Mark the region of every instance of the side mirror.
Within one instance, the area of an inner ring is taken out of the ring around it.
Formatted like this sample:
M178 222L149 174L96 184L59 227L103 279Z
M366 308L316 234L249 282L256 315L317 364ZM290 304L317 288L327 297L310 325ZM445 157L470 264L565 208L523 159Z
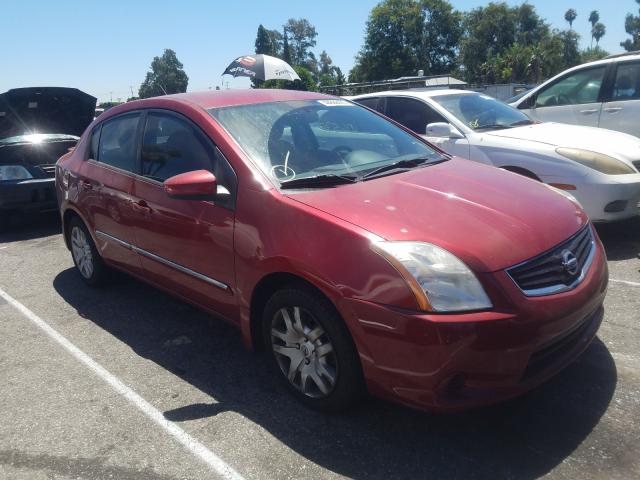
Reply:
M436 123L431 123L426 126L426 136L430 137L445 138L463 138L463 135L454 127L451 124L443 122L434 122Z
M185 200L214 200L218 191L216 178L210 171L204 170L196 170L171 177L164 181L164 189L166 194L171 198Z

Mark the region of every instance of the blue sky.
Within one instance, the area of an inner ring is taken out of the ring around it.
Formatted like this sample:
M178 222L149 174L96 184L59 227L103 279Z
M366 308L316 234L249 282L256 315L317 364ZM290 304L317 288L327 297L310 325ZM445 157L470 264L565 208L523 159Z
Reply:
M131 86L135 94L154 56L162 54L164 47L175 50L189 77L189 90L202 90L222 84L221 72L235 56L253 52L256 31L260 22L268 28L281 28L288 18L306 17L318 31L316 51L326 50L338 66L346 73L353 65L355 55L362 45L366 19L378 0L273 0L269 1L239 0L216 1L212 0L111 0L103 1L81 0L2 0L2 29L0 91L21 86L75 86L103 100L128 98ZM637 12L638 6L634 0L531 0L539 14L557 28L567 28L563 13L569 8L575 8L579 14L573 28L582 36L582 46L588 46L590 39L589 11L596 8L608 30L600 45L612 53L623 51L618 42L628 38L624 30L624 18L627 12ZM489 2L476 0L452 0L453 7L465 11ZM249 84L245 79L225 78L231 88L244 88ZM508 0L511 5L523 2Z

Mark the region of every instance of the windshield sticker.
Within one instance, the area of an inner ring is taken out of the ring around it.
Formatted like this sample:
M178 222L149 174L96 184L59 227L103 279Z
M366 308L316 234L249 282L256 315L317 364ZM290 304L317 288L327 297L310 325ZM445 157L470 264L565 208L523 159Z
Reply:
M34 101L30 101L29 103L28 101L28 108L30 109L34 109L38 107L38 102Z
M353 105L349 102L345 100L341 99L332 99L328 100L318 100L318 104L319 103L325 106L351 106Z

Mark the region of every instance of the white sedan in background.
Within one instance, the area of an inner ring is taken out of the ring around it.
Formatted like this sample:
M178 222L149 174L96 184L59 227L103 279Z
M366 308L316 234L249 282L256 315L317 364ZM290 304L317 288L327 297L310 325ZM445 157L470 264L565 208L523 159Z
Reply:
M451 154L499 167L538 180L569 193L578 200L593 222L607 222L630 218L640 214L640 139L627 134L598 128L552 123L536 123L522 112L491 97L470 91L442 90L381 92L352 97L351 100L378 111L412 130Z

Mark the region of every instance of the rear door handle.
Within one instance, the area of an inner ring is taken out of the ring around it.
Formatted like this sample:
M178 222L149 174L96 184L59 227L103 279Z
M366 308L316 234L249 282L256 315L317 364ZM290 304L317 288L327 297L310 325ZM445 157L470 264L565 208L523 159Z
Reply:
M622 107L608 107L610 108L605 108L604 111L608 113L615 113L622 110Z
M581 110L580 113L586 115L594 114L595 113L599 112L599 109L589 109L585 110Z
M141 201L135 202L131 205L135 211L147 213L151 213L151 209L148 205L144 200L139 200Z

